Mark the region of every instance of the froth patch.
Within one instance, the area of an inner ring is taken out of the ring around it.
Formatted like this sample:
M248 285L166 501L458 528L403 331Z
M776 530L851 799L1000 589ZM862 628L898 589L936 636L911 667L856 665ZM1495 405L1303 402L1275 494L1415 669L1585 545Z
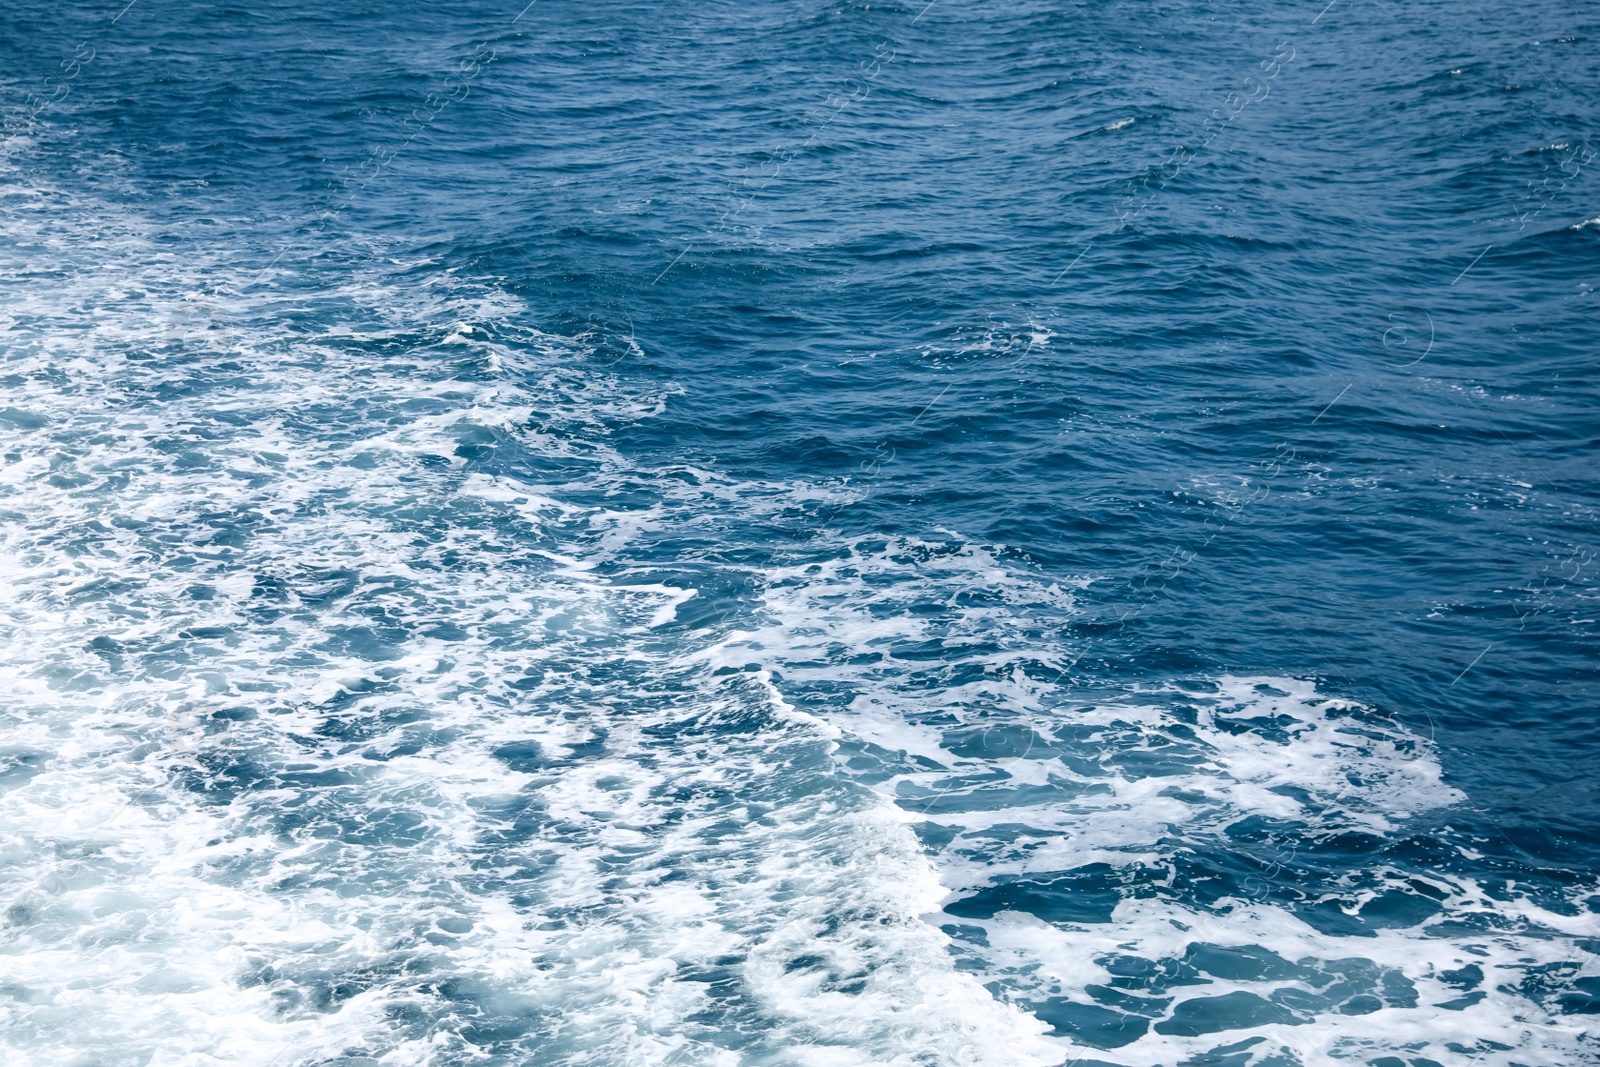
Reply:
M948 935L960 968L1003 990L1047 1027L1066 1056L1120 1063L1200 1064L1224 1055L1260 1063L1381 1062L1390 1055L1456 1065L1580 1059L1594 1050L1579 1012L1600 969L1591 945L1600 927L1575 886L1562 906L1542 906L1511 884L1490 885L1472 873L1470 842L1453 840L1434 817L1465 798L1445 781L1433 746L1387 717L1292 677L1232 677L1098 698L1067 686L1069 594L987 549L954 538L837 545L827 557L769 573L764 627L734 635L719 654L729 664L755 660L772 671L785 698L840 730L839 769L869 785L915 824L947 894L926 917Z
M705 593L631 558L660 529L726 508L760 515L820 499L813 487L739 484L690 467L640 471L608 443L614 427L658 414L671 388L645 389L598 370L586 342L526 327L526 309L511 295L369 269L289 300L245 271L158 252L136 222L92 205L39 203L6 223L68 269L12 310L4 364L13 386L0 427L0 538L6 547L0 613L9 700L0 719L0 800L9 931L3 1042L29 1062L278 1063L535 1061L550 1064L922 1063L1045 1064L1057 1058L1037 1023L952 966L945 935L919 918L944 893L907 822L869 791L839 777L828 755L839 730L783 698L771 672L722 669L728 613L689 620ZM489 462L501 448L517 456L515 476Z

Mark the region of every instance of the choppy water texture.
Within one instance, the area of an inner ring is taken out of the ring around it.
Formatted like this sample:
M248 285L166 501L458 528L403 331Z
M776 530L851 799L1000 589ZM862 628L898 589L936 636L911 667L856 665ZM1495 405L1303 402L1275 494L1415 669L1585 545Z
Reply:
M15 1065L1079 1065L1460 1067L1600 1063L1600 730L1597 726L1596 264L1600 264L1600 16L1586 4L1467 2L1146 5L1085 0L899 3L114 3L10 4L2 15L0 564L0 1046Z

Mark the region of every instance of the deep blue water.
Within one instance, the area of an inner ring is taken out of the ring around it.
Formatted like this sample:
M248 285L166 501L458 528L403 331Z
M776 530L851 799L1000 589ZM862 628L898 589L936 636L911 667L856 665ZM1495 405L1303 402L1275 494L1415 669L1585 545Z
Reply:
M1479 2L1139 5L1091 0L881 3L112 3L13 4L0 14L4 216L0 506L0 841L7 922L0 961L4 1046L19 1065L394 1064L1531 1065L1600 1063L1599 405L1594 294L1600 257L1600 13L1581 4Z

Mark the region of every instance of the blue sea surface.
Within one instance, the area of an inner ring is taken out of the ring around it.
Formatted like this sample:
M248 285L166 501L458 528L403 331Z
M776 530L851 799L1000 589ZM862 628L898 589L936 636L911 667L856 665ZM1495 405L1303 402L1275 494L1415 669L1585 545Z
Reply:
M0 16L0 907L0 1045L7 1063L56 1067L454 1066L1493 1067L1600 1064L1600 124L1600 7L1535 0L1130 3L1125 0L844 2L18 0Z

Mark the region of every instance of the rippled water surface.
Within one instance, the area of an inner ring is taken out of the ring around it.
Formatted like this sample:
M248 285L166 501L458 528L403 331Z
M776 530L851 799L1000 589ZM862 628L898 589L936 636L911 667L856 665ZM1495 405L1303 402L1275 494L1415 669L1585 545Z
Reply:
M311 1065L1408 1067L1600 1064L1599 388L1593 287L1600 283L1600 13L1582 4L1009 0L896 3L224 2L13 3L0 17L0 316L0 1048L19 1066Z

